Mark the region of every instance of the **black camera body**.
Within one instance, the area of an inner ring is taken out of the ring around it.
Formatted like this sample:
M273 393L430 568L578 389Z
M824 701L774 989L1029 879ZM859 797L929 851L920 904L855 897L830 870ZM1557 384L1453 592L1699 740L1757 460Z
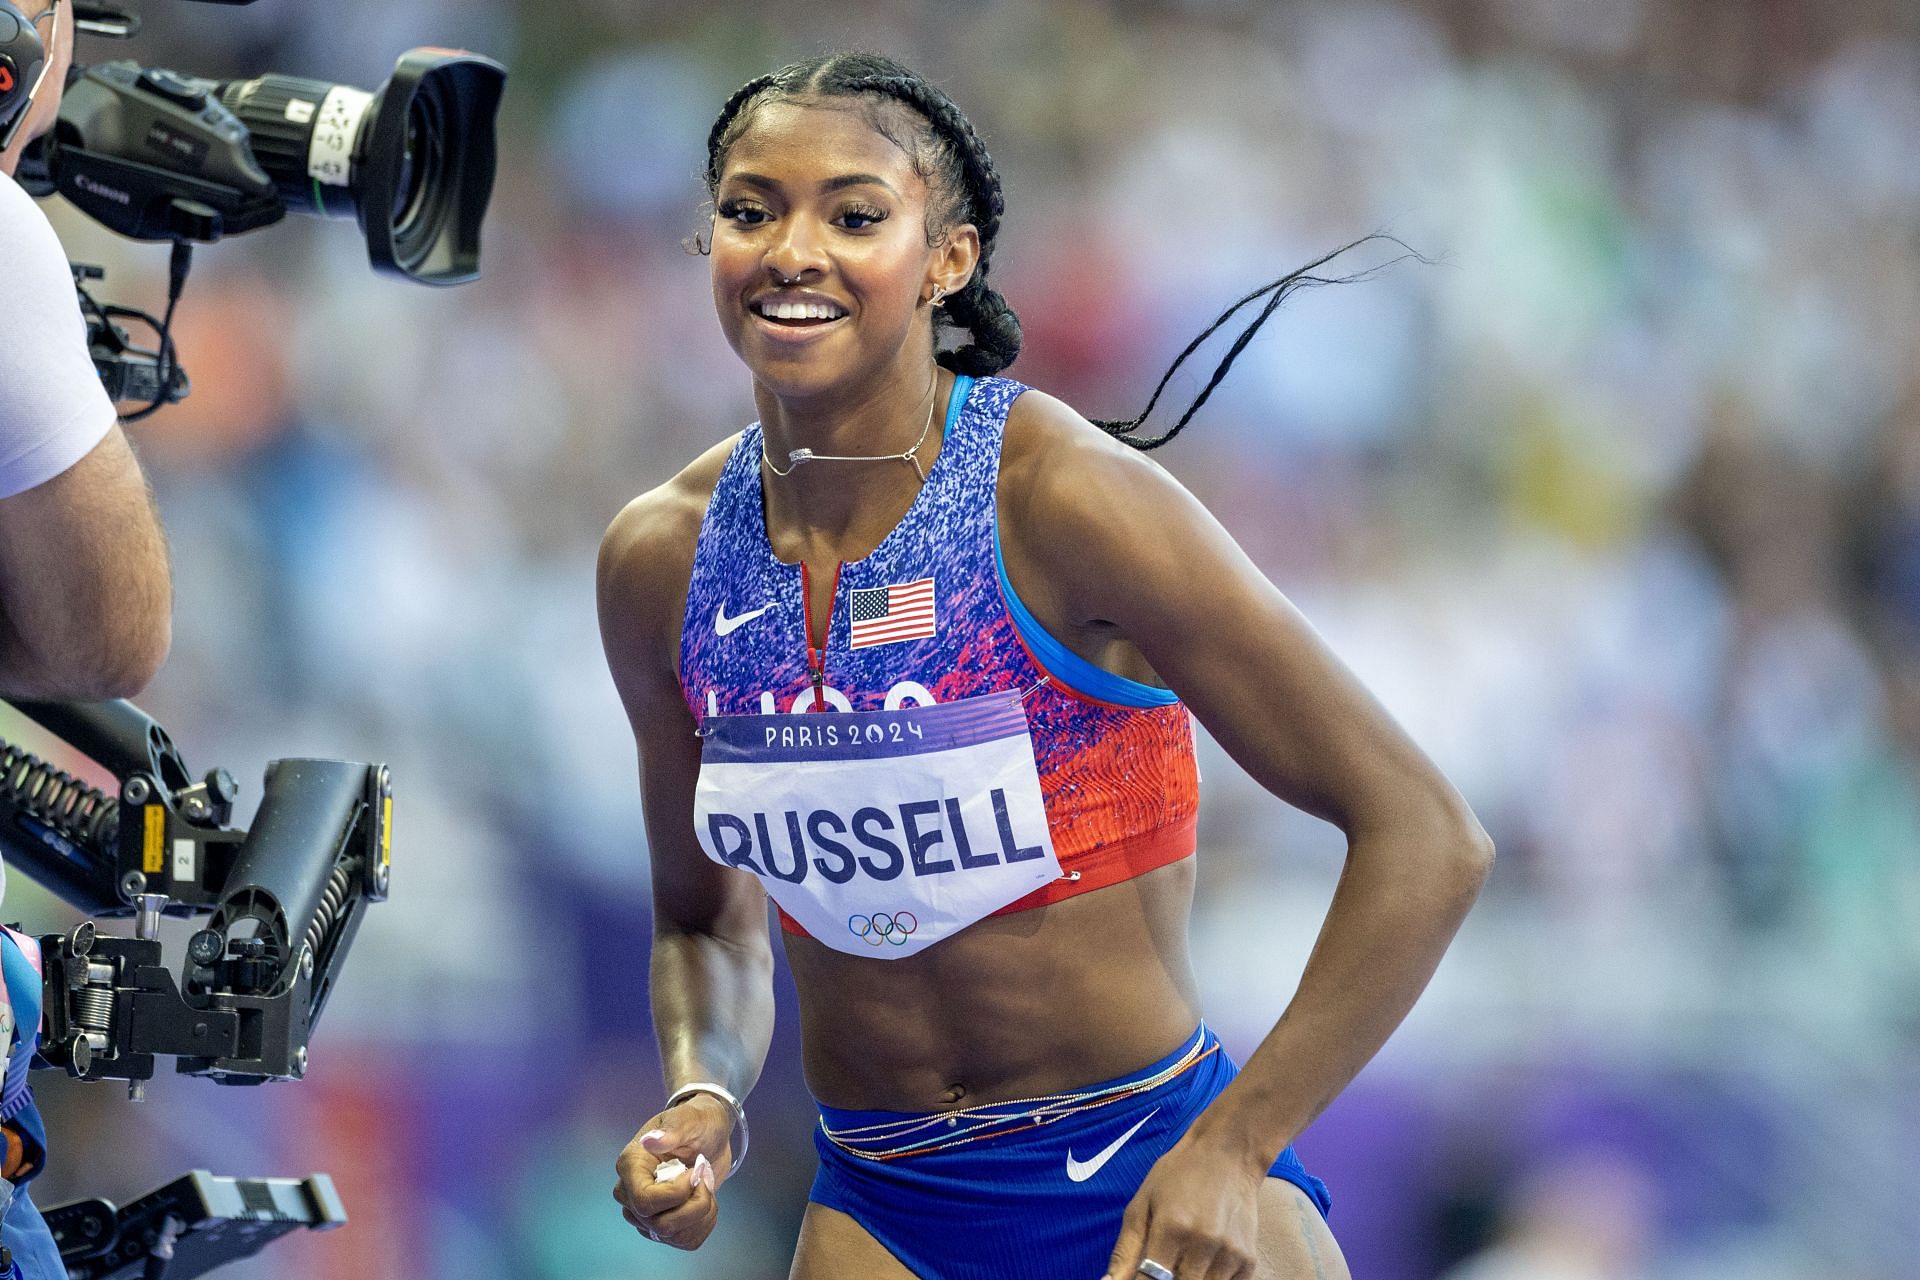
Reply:
M375 92L288 75L222 82L120 60L83 69L67 90L55 128L35 160L45 183L108 228L135 239L205 242L271 225L292 211L330 217L358 217L374 268L425 283L446 285L470 282L479 274L479 234L497 166L494 126L507 72L498 63L471 53L418 48L401 56L389 81Z
M62 194L89 217L123 236L174 244L166 316L96 302L85 286L100 271L76 264L76 281L94 362L111 397L145 404L122 419L135 422L188 395L191 386L170 342L171 316L189 270L192 246L271 225L291 211L358 220L375 270L432 285L466 284L479 276L481 229L496 172L496 121L507 73L498 62L464 51L421 47L401 55L389 80L375 91L282 74L223 82L124 60L72 68L54 128L23 153L16 177L34 195ZM140 29L138 16L115 5L82 1L75 6L81 31L124 38ZM150 348L135 343L121 320L149 326L158 338Z
M109 228L135 239L208 241L274 224L286 215L278 188L253 155L247 127L201 82L127 60L91 66L67 88L55 134L48 144L46 163L55 188L80 210Z

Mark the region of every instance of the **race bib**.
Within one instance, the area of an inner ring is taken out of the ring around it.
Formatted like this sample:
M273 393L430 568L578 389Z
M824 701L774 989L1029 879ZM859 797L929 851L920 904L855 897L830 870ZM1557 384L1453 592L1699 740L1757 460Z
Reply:
M912 955L1059 877L1025 713L1016 695L999 694L895 711L707 717L702 760L695 796L695 824L701 847L713 861L756 874L777 903L816 939L843 952L892 959Z

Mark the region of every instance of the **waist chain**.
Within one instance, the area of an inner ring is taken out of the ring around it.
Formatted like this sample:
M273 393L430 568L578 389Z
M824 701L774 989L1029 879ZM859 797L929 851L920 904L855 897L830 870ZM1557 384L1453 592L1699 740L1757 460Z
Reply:
M1030 1130L1058 1120L1101 1108L1153 1090L1185 1073L1221 1049L1217 1041L1207 1046L1204 1031L1178 1058L1151 1075L1134 1081L1009 1101L835 1130L821 1117L821 1133L838 1148L858 1159L881 1162L935 1152Z

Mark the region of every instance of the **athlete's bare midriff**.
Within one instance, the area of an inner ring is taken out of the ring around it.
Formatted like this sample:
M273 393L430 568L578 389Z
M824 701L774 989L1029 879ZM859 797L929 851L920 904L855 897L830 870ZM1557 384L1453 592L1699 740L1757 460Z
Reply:
M806 1079L816 1099L828 1105L851 1109L929 1111L1041 1095L1112 1079L1177 1051L1200 1019L1188 951L1187 925L1193 894L1196 861L1190 857L1128 881L1031 910L986 919L912 957L889 962L843 953L801 935L782 934L799 993Z

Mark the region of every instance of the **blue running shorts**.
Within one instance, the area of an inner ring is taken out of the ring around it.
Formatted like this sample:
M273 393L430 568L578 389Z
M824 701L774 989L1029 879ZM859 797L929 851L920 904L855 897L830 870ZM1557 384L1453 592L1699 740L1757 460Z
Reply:
M1202 1054L1193 1066L1145 1091L1037 1124L1027 1118L1034 1106L1021 1102L971 1109L965 1119L899 1112L846 1110L823 1106L814 1138L821 1162L809 1199L851 1216L921 1280L1057 1280L1064 1276L1099 1277L1109 1260L1126 1207L1156 1161L1172 1147L1239 1070L1204 1024L1189 1043L1157 1064L1075 1093L1101 1091L1152 1079L1192 1053ZM1325 1216L1332 1204L1325 1184L1305 1171L1291 1147L1282 1152L1269 1173L1302 1188ZM937 1150L946 1132L963 1138L982 1117L1005 1119L979 1139ZM897 1150L905 1142L928 1148L879 1162L849 1153L827 1134L866 1152ZM889 1135L848 1133L879 1126Z

